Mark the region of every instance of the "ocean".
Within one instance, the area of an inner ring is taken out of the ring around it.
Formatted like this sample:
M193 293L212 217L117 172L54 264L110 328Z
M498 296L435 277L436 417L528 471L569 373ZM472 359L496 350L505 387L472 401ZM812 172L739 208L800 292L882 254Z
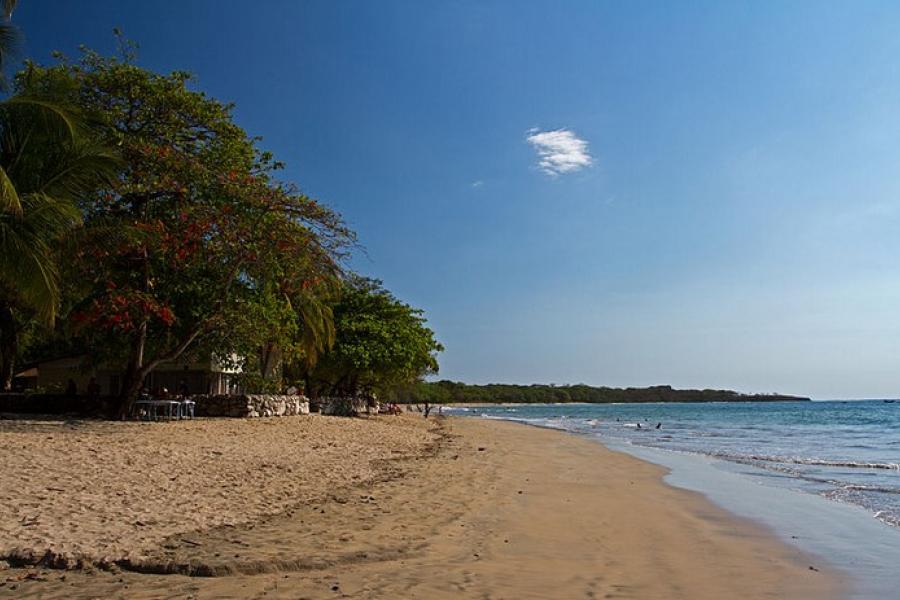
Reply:
M496 406L449 410L455 412L524 422L592 436L614 446L655 448L680 453L703 455L746 467L740 473L765 486L782 487L820 496L836 502L856 505L887 525L900 528L900 402L864 401L615 404L571 404Z

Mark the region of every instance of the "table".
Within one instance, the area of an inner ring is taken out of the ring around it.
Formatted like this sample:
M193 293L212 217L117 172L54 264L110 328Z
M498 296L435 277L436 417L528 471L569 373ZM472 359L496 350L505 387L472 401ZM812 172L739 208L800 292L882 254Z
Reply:
M182 401L172 400L139 400L134 403L133 415L151 420L158 420L164 417L168 420L186 418L187 414L192 419L194 415L194 402L189 400Z

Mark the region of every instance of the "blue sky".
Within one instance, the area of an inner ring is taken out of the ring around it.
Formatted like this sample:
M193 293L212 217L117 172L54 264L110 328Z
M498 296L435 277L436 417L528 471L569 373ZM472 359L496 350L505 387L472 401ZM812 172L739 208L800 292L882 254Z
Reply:
M380 278L401 298L424 309L446 350L442 357L442 377L473 382L538 382L712 387L796 393L820 398L900 396L900 23L900 4L885 2L498 2L183 1L179 2L22 0L13 20L25 29L28 55L45 62L54 48L74 55L80 43L111 53L115 25L141 45L139 64L157 70L186 69L196 74L199 87L218 98L236 102L238 122L289 165L285 176L344 214L367 250L353 261L357 270Z

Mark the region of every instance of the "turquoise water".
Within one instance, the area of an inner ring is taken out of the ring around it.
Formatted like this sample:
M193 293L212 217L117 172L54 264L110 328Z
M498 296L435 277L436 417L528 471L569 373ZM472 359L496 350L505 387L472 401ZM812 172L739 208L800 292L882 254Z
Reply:
M853 401L752 403L626 404L585 405L581 404L506 406L450 410L481 416L514 420L590 435L615 444L665 449L681 453L700 454L751 467L741 472L764 485L783 487L818 495L833 501L855 505L887 524L900 529L900 402L890 403L879 401Z

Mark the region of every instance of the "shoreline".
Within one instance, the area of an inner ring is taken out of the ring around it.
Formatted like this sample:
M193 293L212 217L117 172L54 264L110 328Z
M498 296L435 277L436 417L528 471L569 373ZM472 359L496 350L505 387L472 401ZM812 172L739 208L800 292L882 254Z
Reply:
M855 600L878 600L892 596L896 590L894 571L900 559L900 532L857 505L833 501L807 492L775 486L762 486L751 478L761 474L748 475L747 470L752 468L705 455L673 452L664 449L603 443L612 449L661 466L670 471L663 479L669 485L699 493L727 511L765 527L784 543L796 546L831 565L835 572L843 573L849 597Z
M386 462L370 480L336 491L328 497L296 505L279 514L168 538L156 551L157 564L221 566L204 577L145 574L116 569L109 571L8 569L1 576L35 574L0 587L0 596L57 598L102 596L135 598L190 597L199 598L265 596L278 598L389 597L450 598L470 597L565 598L600 597L714 600L720 598L839 598L842 591L842 575L779 539L763 527L730 514L700 494L664 484L666 469L613 450L581 436L509 422L453 417L440 419L436 440ZM417 419L387 417L361 423L366 425L423 427Z
M819 400L807 399L781 400L741 399L743 400L727 400L683 401L652 401L630 402L585 402L581 401L559 402L470 402L433 404L433 406L448 409L458 409L504 407L551 406L598 406L631 405L639 406L644 405L672 405L695 404L732 404L749 403L772 404L796 402L819 402ZM402 406L416 406L424 403L412 403L400 405Z

